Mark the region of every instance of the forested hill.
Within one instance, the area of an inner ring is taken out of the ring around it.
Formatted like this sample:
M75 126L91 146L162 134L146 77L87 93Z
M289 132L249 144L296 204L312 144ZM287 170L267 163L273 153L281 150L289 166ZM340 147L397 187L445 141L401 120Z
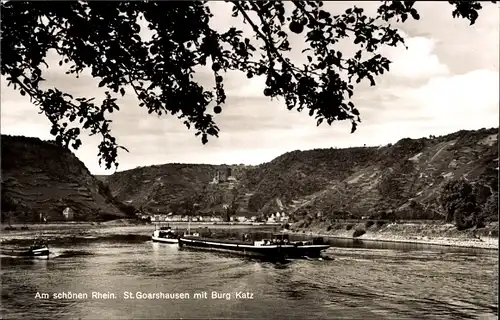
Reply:
M172 164L144 167L117 173L106 178L113 194L121 200L151 212L188 212L194 204L198 205L197 210L212 212L222 211L224 204L233 206L236 214L245 215L256 213L266 215L278 211L287 211L295 221L303 221L308 224L317 220L369 216L374 218L425 219L453 219L453 212L460 203L443 205L443 201L453 202L453 191L468 201L469 211L473 210L475 215L497 216L495 205L498 200L498 128L473 131L460 131L446 136L417 139L403 139L393 145L342 149L321 149L289 152L267 163L255 167L222 165ZM223 180L216 184L210 183L218 171L224 173L231 167L231 180ZM473 188L470 197L462 190L464 186Z
M76 220L103 220L132 216L136 210L149 213L169 213L191 214L195 212L267 216L278 211L290 213L292 220L306 226L320 221L369 216L375 219L422 219L455 220L464 227L472 226L479 220L496 220L498 204L498 128L473 131L460 131L446 136L417 139L403 139L393 145L342 149L322 149L289 152L267 163L257 166L233 165L173 164L143 167L116 173L110 176L92 176L86 167L71 152L52 143L33 138L2 136L2 217L22 221L36 221L41 213L53 221L65 220L62 211L66 208L74 209Z

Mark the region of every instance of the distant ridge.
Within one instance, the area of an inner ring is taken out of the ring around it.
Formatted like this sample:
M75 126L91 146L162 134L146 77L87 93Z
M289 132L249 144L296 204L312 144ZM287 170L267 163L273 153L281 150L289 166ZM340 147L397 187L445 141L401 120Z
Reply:
M487 201L498 198L498 128L474 130L462 130L445 136L414 139L402 139L396 143L380 147L361 147L341 149L321 149L288 152L260 166L188 164L170 164L141 167L108 175L92 176L88 170L71 152L52 143L33 138L2 136L2 217L10 216L23 220L36 219L40 211L54 220L63 219L62 210L67 207L74 208L78 219L87 220L109 219L131 215L136 210L147 213L162 213L191 214L197 212L208 214L222 214L227 206L237 215L260 215L266 217L275 212L287 212L292 220L305 226L336 219L370 217L374 219L425 219L444 220L447 214L440 204L439 197L445 185L451 181L463 180L482 191L477 204L485 210ZM497 211L484 213L495 219Z

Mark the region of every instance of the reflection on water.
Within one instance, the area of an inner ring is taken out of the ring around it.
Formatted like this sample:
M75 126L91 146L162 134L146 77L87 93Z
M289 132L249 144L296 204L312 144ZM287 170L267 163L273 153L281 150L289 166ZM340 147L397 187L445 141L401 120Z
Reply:
M496 318L498 311L497 255L494 251L462 249L421 245L333 240L327 254L335 259L330 261L298 260L285 264L276 264L207 252L179 250L176 245L149 242L149 230L140 230L136 233L125 229L84 233L79 235L52 234L51 246L55 258L49 260L27 260L2 257L2 295L1 314L6 318L114 319L222 318L231 319L328 319L339 318L360 319L451 319L489 317ZM151 299L137 299L136 292L149 293L186 293L190 299L159 300ZM88 294L84 299L53 299L53 293ZM92 299L92 292L113 295L117 299ZM50 299L36 299L36 293L49 293ZM23 239L10 239L11 243L25 244ZM254 233L255 237L265 237L266 233ZM129 292L134 299L126 299Z

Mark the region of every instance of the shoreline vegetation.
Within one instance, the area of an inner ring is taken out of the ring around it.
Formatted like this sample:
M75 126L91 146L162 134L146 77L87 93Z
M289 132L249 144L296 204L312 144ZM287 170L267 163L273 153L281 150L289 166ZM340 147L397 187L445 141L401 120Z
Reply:
M367 241L394 242L419 244L471 248L476 248L498 250L499 246L498 229L498 222L490 223L483 228L478 229L474 228L466 230L457 230L456 225L442 221L408 221L402 222L380 223L369 220L356 223L339 223L335 225L326 227L322 226L295 229L292 233L333 238L356 239Z
M321 226L302 228L296 228L292 226L289 232L292 234L344 239L356 239L366 241L391 242L444 246L498 250L499 246L498 229L498 222L488 224L485 228L462 231L458 231L453 224L433 221L394 222L381 225L367 221L361 221L357 223L345 223L327 227ZM21 224L11 225L12 229L2 233L4 235L13 235L18 232L25 233L33 233L43 231L51 231L65 229L77 229L86 228L95 229L119 227L138 227L155 229L155 224L144 223L133 220L121 219L105 222L84 222L40 224ZM191 223L191 229L209 226L213 229L222 228L280 228L280 225L266 225L254 226L246 224L221 224ZM171 222L170 225L185 229L189 224L185 222ZM2 230L6 229L6 225L2 223Z

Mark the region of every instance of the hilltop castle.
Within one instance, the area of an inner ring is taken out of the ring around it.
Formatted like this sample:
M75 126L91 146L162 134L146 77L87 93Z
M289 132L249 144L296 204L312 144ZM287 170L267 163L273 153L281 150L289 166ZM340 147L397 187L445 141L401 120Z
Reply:
M232 176L232 169L229 167L221 170L217 170L215 174L214 175L213 180L209 183L212 184L217 184L226 182L230 181L234 181L237 179Z

